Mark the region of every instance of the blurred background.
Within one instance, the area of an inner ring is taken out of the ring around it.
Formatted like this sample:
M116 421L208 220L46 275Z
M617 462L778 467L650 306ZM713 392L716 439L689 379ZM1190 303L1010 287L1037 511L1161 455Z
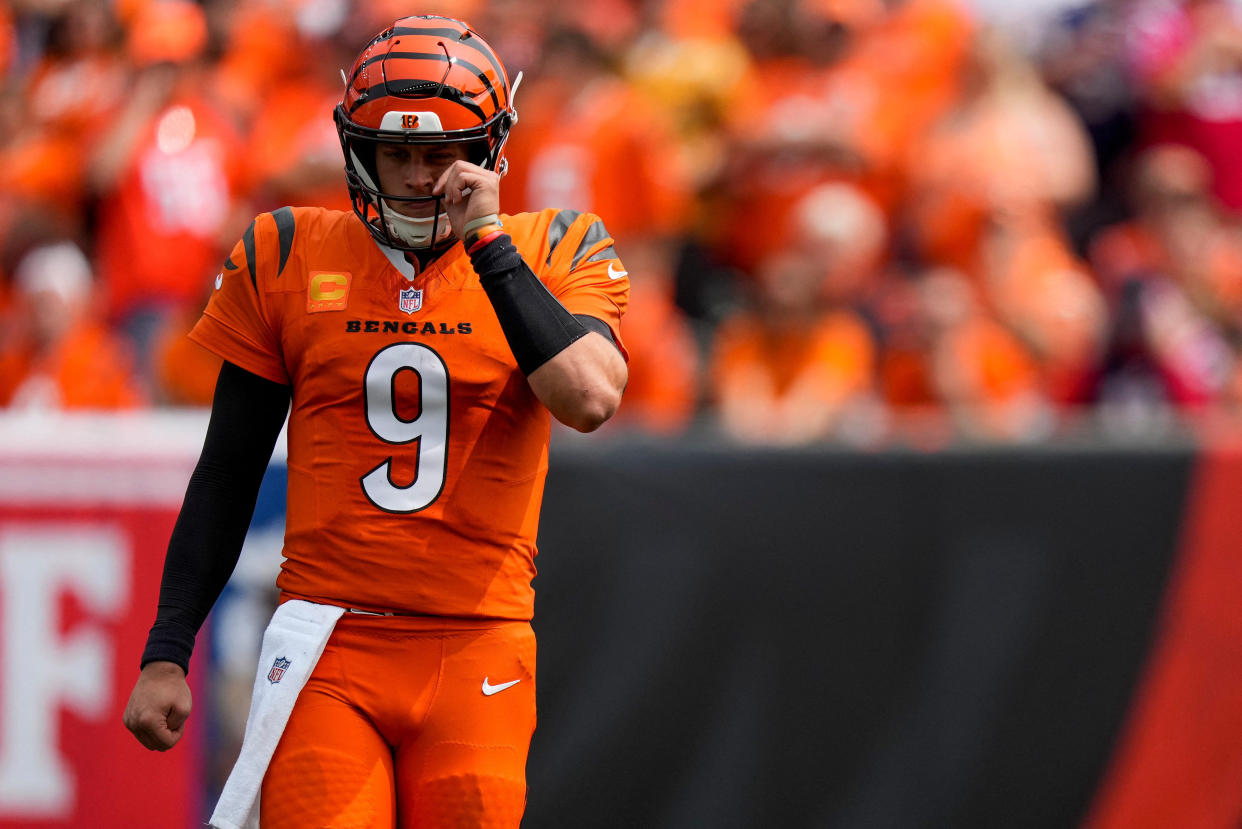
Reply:
M0 0L0 810L0 827L167 827L201 822L236 753L283 528L283 456L273 460L241 567L210 623L193 675L201 712L186 750L152 758L116 731L154 606L164 545L200 444L219 360L187 340L226 254L257 212L306 203L350 210L331 110L342 92L340 73L372 34L407 13L442 13L469 20L522 80L502 197L506 213L554 206L600 213L633 283L623 334L632 358L621 413L590 439L557 430L540 546L541 724L532 756L529 826L1239 827L1242 816L1242 574L1229 522L1242 490L1242 100L1242 4L1234 0L452 0L407 3L384 0Z

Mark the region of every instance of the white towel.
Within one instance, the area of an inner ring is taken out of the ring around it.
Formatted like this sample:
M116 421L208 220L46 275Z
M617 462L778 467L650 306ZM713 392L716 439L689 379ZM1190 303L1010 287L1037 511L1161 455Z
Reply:
M208 825L220 829L258 829L259 808L258 803L261 782L299 694L314 668L337 621L344 612L343 608L292 599L280 605L275 612L264 634L251 704L241 750Z

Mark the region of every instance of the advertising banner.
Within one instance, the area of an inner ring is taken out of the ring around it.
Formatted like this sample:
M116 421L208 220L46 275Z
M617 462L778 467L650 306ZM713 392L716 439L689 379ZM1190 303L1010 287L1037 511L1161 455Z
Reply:
M193 416L139 420L3 418L0 425L0 601L0 826L4 829L50 829L54 827L188 827L202 824L203 718L191 718L187 734L172 751L162 754L144 750L122 725L121 715L138 672L141 650L154 615L164 551L203 434L203 417ZM195 663L190 676L195 693L205 674Z

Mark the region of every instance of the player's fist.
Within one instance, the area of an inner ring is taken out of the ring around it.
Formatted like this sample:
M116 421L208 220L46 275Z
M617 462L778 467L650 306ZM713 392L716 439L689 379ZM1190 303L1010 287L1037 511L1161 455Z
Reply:
M180 740L192 706L191 693L183 671L179 666L169 662L151 662L144 667L135 685L123 715L123 723L147 749L162 751L169 749Z
M459 239L465 237L462 229L472 220L499 213L500 206L499 193L500 177L497 173L463 160L457 160L446 169L433 188L433 195L443 195L446 209L454 232Z

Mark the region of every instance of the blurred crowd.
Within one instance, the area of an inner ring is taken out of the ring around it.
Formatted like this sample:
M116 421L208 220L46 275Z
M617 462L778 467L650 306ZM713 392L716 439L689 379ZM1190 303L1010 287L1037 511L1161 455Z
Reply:
M632 280L632 302L624 323L632 379L613 429L669 436L706 425L742 442L795 444L823 439L865 445L887 441L902 424L922 423L980 440L1033 442L1084 416L1131 434L1199 414L1242 412L1242 2L1233 0L1059 0L1011 5L965 0L437 0L416 4L377 0L0 0L0 406L16 408L120 408L209 404L218 361L186 339L228 250L256 213L294 203L350 209L331 111L342 90L341 72L372 33L406 13L442 13L464 18L489 39L521 82L502 195L507 213L556 205L603 215Z

